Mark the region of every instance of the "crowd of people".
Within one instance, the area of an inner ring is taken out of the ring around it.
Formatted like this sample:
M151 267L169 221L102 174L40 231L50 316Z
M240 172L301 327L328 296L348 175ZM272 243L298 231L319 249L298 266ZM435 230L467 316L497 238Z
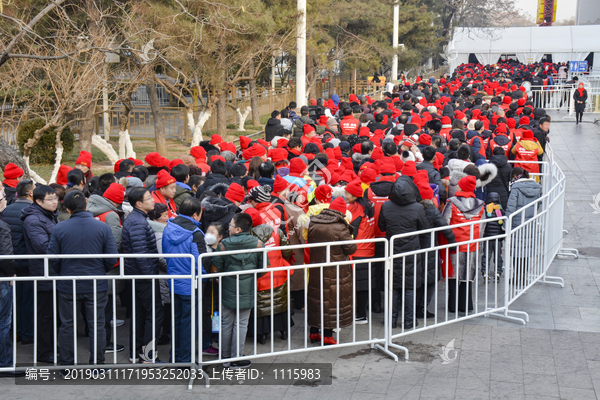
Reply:
M11 162L4 169L0 246L3 255L82 254L78 259L51 258L45 267L43 259L0 260L0 277L44 276L46 267L50 276L93 276L122 273L117 257L91 258L88 254L132 254L149 256L124 259L124 274L136 276L134 288L130 280L77 280L75 298L71 280L56 281L46 280L16 282L16 325L12 325L12 282L0 281L0 366L12 366L11 327L23 345L33 343L33 309L37 307L37 362L54 363L55 346L59 345L58 364L73 365L73 301L77 303L90 339L90 362L104 363L106 353L125 349L110 337L115 325L124 324L113 315L113 299L117 295L131 322L129 348L131 362L160 362L154 346L176 343L167 359L174 362L191 361L192 287L190 279L168 279L168 275L191 275L190 259L167 257L172 254L204 255L194 273L236 272L241 274L202 280L202 354L217 355L210 323L215 311L219 311L221 338L219 345L222 358L243 356L246 335L256 333L259 344L277 332L286 341L295 312L306 312L311 342L335 346L334 329L368 323L368 311L381 314L385 264L369 260L384 256L384 241L353 244L353 240L384 238L435 228L443 228L433 244L429 234L407 235L393 242L395 255L447 243L457 245L451 253L429 251L420 256L394 259L392 329L397 327L401 308L405 330L418 326L418 319L432 317L429 307L437 279L447 279L449 290L448 309L456 313L473 307L468 290L479 270L484 279L497 280L503 274L502 239L478 252L471 238L494 237L503 233L502 220L485 223L486 219L510 215L541 196L539 163L549 140L551 119L542 108L535 108L522 80L511 74L528 68L511 64L511 72L505 66L462 65L450 76L403 82L377 100L351 93L347 98L311 99L308 107L291 103L284 109L273 111L261 138L239 137L239 147L216 134L177 159L170 160L153 151L143 159L118 160L112 173L93 176L91 154L82 151L74 169L61 165L56 183L42 186L24 178L23 170ZM322 267L322 274L297 270L269 272L263 268L327 262L344 263L336 267ZM223 255L224 251L271 248L289 245L343 242L329 248L314 245L302 250L283 249ZM514 250L513 256L526 266L526 252ZM58 343L53 342L53 321L59 321ZM247 367L250 361L226 363L231 368ZM452 226L471 221L479 222L472 229ZM514 220L515 227L533 216L528 213ZM56 294L58 315L54 315L53 298ZM163 274L165 279L143 279ZM512 279L526 279L524 273Z

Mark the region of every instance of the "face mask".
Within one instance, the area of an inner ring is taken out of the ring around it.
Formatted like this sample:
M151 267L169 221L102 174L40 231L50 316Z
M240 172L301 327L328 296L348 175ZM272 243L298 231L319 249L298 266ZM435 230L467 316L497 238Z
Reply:
M217 243L217 238L214 234L208 233L206 234L205 235L205 243L211 246Z

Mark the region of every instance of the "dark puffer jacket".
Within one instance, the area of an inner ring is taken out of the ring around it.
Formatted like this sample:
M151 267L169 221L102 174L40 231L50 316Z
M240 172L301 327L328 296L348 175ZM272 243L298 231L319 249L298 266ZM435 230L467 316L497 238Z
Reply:
M200 198L202 194L213 186L219 183L224 183L229 186L229 180L223 175L210 173L212 174L207 175L205 181L198 189L196 193L196 198Z
M0 255L12 255L13 253L12 239L11 234L11 230L8 224L1 220L0 221ZM15 261L11 259L4 259L0 261L0 277L12 277L15 273L15 266L14 268Z
M148 215L135 207L125 220L123 225L122 238L123 253L128 254L158 254L155 234L147 221ZM125 258L125 272L129 275L158 275L159 271L159 258Z
M322 267L323 283L321 288L321 269L317 267L309 269L309 276L307 296L307 308L308 326L321 328L321 289L323 301L323 329L332 329L337 327L337 314L339 310L339 328L352 325L353 307L353 290L352 265L346 264L338 266ZM315 243L351 241L353 229L346 221L342 213L334 210L324 209L318 214L310 217L307 243ZM330 262L348 261L350 256L356 252L357 248L355 243L343 245L331 246L330 251ZM323 263L327 261L326 254L326 247L315 247L311 249L310 263ZM339 268L339 282L336 276ZM304 273L301 269L295 273ZM339 304L338 301L338 286L339 288Z
M16 188L11 187L6 185L4 185L4 190L7 202L7 205L9 205L13 204L16 200Z
M434 234L434 246L438 246L438 239L439 235L444 235L448 243L456 243L455 235L431 200L423 200L421 204L423 205L427 219L431 228L447 227L447 229L441 230ZM427 253L427 265L423 264L427 271L426 278L427 285L434 285L436 278L436 268L441 267L438 261L442 251L438 252L432 251ZM441 269L438 269L437 279L440 280L443 278ZM430 240L426 247L430 247Z
M10 228L10 232L12 239L13 254L18 255L22 255L27 254L23 232L23 222L21 219L22 210L31 205L32 205L32 201L25 199L19 199L7 207L2 213L2 219ZM15 260L14 265L18 276L29 276L29 261L25 259Z
M206 230L213 222L219 222L224 224L226 229L234 215L239 211L238 207L232 202L224 197L206 197L202 202L203 215L201 221L202 225ZM229 231L227 228L225 231L224 237L229 237Z
M278 135L281 130L283 130L283 127L280 120L276 118L270 118L267 122L267 123L265 127L265 140L270 142L274 137Z
M86 255L93 254L114 254L118 253L110 227L106 224L95 219L90 211L80 211L71 215L70 219L59 224L54 230L47 248L47 254L61 255L66 254L79 254L83 257L76 259L51 259L50 263L58 276L96 276L103 275L112 270L118 258L93 258ZM76 287L76 293L94 293L94 285L92 280L77 280ZM61 292L73 293L72 280L60 280L57 284L57 290ZM107 280L97 280L96 285L96 292L108 291Z
M46 254L47 247L54 229L58 221L58 212L52 212L45 210L35 203L23 209L21 216L23 222L25 243L27 254ZM29 270L30 276L44 276L44 264L43 259L31 259L29 262ZM52 290L52 282L38 281L38 291L48 291ZM49 274L54 275L51 264L48 265L50 269Z
M390 196L390 200L383 204L379 221L379 229L385 233L388 240L394 235L414 232L430 228L423 206L417 202L414 189L407 180L398 179L395 183ZM394 289L401 291L404 277L406 289L417 289L423 283L423 273L422 256L409 256L405 257L394 258ZM395 239L393 244L394 254L399 254L428 247L429 235L424 234L420 235L413 235ZM403 278L403 265L406 270Z
M495 155L490 158L489 163L494 164L497 168L498 172L494 179L486 186L488 195L493 192L499 193L500 198L500 203L505 210L506 208L509 196L509 186L512 170L512 166L508 162L508 158L504 155Z

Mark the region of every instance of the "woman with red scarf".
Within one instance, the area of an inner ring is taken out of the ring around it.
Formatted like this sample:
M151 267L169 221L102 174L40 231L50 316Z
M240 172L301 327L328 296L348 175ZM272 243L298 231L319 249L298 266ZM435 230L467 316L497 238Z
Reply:
M583 82L579 82L578 89L574 93L573 98L575 101L576 120L576 124L582 121L583 112L584 112L588 95Z
M4 178L3 182L6 200L8 205L12 204L16 199L16 187L18 182L22 180L24 175L24 171L14 163L8 163L5 167L3 172Z

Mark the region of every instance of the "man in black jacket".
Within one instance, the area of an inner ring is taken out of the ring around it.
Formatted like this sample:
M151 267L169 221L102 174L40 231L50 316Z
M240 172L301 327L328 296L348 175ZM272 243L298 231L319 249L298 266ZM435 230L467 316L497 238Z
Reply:
M219 183L224 183L228 185L230 183L226 176L227 172L227 166L223 161L219 160L213 160L210 166L211 172L206 177L205 181L198 189L196 193L196 198L201 198L204 191L209 189L213 186Z
M32 180L26 179L19 182L16 187L17 199L2 212L2 219L10 228L12 240L12 246L14 254L21 255L27 254L23 232L23 222L21 219L22 210L28 206L33 204L33 192L35 185ZM34 296L33 291L33 281L17 281L16 285L17 341L21 340L22 344L29 344L33 343L33 300ZM15 260L15 272L17 276L29 276L29 261L25 259Z
M137 354L143 356L144 362L154 362L158 360L152 347L144 352L144 347L156 339L155 344L161 335L161 329L163 321L163 311L158 280L154 280L154 286L151 279L135 279L135 321L132 317L130 335L131 362L137 361ZM154 201L152 196L146 188L133 188L129 194L128 198L133 210L124 221L122 237L123 253L130 254L158 254L155 235L147 220L149 211L154 210ZM129 275L159 275L159 258L131 258L125 260L125 272ZM135 346L132 334L134 322L136 331ZM152 302L152 294L154 290L154 306ZM155 336L153 336L153 327L154 326Z
M270 142L276 136L278 136L280 131L284 129L281 123L281 113L275 109L271 114L271 118L267 122L265 129L265 140Z
M441 204L444 204L446 200L446 190L444 190L444 186L439 172L433 165L433 161L435 160L436 156L436 152L435 148L431 146L428 146L423 149L422 154L424 161L417 165L417 170L423 170L427 171L429 179L429 183L437 185L439 189L440 199Z
M108 225L95 219L92 213L86 210L87 203L83 192L75 190L66 194L63 202L71 216L68 220L57 225L52 234L47 250L47 254L57 255L68 254L82 254L82 258L74 259L51 259L50 262L55 273L60 276L102 276L109 272L117 262L117 258L100 258L85 256L92 254L114 255L118 253L111 229ZM84 307L89 330L90 364L103 364L105 359L106 341L105 318L105 310L107 303L108 284L106 280L76 280L75 294L70 280L61 280L56 283L59 299L58 306L61 322L58 338L60 347L59 359L60 365L74 365L74 318L73 311L79 304Z
M0 281L0 368L13 366L12 342L11 341L10 329L12 321L12 302L13 298L12 291L12 282L8 281ZM13 251L11 233L10 227L4 221L0 220L0 255L12 255ZM0 278L17 276L15 274L14 260L10 259L2 259L0 262ZM19 373L11 371L0 372L0 377L12 377L24 375L24 373Z
M58 221L58 214L56 210L58 205L58 197L52 186L40 185L33 190L33 204L23 209L21 216L23 223L23 231L27 254L45 254L53 231ZM54 345L53 332L54 316L53 305L54 299L52 282L40 279L37 284L37 358L38 362L54 363ZM44 259L29 259L29 275L34 276L45 276ZM49 275L53 275L52 266L49 265Z
M388 240L395 235L413 232L430 228L423 206L417 202L414 185L415 184L407 180L399 179L394 183L390 196L390 200L382 205L378 223L379 229L385 233ZM395 328L400 314L400 307L404 306L404 329L411 329L419 324L414 318L413 301L414 293L423 282L423 272L422 257L396 257L393 262L393 293L392 316L392 328ZM394 254L399 254L416 250L427 247L431 238L427 234L402 237L394 240L393 245ZM403 286L405 293L404 299L402 299Z
M511 180L512 166L508 161L508 157L504 154L504 149L500 147L496 147L492 152L492 156L489 161L489 162L497 167L498 172L496 176L487 186L487 191L488 195L493 192L499 193L500 198L500 203L505 210L506 208L510 193L509 184Z

